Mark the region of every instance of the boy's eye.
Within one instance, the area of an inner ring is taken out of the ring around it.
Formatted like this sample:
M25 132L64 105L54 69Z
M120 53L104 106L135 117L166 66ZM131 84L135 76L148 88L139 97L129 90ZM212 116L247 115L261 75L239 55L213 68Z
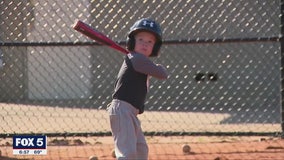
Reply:
M140 42L143 42L149 44L153 44L155 42L151 40L145 40L142 38L141 38L136 39Z

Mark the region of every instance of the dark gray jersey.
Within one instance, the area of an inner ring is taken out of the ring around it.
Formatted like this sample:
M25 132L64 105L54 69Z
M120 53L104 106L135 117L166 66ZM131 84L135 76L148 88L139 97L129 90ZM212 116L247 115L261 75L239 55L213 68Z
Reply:
M161 79L165 79L167 78L167 74L165 68L162 66L154 63L148 58L142 54L136 53L129 53L125 58L123 63L118 74L118 75L115 86L115 90L113 94L113 98L125 101L129 103L139 110L140 114L144 112L144 105L146 97L147 91L147 80L148 76L152 76Z

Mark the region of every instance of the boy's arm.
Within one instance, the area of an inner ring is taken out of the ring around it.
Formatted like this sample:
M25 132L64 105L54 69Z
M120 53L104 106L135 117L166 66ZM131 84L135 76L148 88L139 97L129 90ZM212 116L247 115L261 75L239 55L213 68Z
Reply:
M160 79L167 79L168 75L166 69L162 65L153 63L151 60L142 54L136 53L132 53L127 55L131 61L134 69L138 72L146 74Z

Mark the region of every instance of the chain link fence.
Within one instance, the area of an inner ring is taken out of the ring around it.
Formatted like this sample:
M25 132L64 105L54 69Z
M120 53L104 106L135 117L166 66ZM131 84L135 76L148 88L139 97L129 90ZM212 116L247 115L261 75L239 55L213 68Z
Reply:
M162 81L151 79L150 91L146 104L146 112L139 116L146 134L207 134L212 133L216 135L224 133L241 134L275 134L283 132L281 126L281 62L281 4L280 0L224 0L201 1L197 0L179 1L146 1L62 0L20 0L8 1L0 1L0 56L0 132L2 137L14 134L53 134L58 135L65 134L69 135L80 134L109 134L108 116L105 110L107 105L111 100L115 79L123 59L123 55L105 46L100 45L72 29L72 25L76 19L82 20L124 46L126 37L131 25L137 20L144 17L151 17L161 24L163 31L163 43L160 56L152 60L166 66L170 76L168 80Z

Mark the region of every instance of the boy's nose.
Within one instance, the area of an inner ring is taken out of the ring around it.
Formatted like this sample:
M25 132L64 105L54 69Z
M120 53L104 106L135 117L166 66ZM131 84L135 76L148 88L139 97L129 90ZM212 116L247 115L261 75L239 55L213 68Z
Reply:
M147 41L141 41L142 45L147 46L148 46L148 45Z

